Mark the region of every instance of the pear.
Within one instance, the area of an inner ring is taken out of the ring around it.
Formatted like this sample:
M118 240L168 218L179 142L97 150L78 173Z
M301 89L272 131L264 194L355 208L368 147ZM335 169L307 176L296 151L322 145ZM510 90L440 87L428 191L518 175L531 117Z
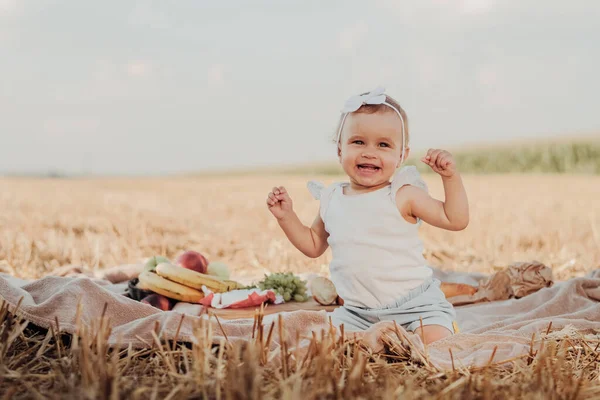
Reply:
M144 271L153 272L155 271L157 265L161 263L170 263L169 259L163 256L153 256L148 259L145 264Z
M217 261L213 261L208 264L207 270L207 274L210 275L216 276L224 280L229 280L230 278L230 272L228 267L225 263Z

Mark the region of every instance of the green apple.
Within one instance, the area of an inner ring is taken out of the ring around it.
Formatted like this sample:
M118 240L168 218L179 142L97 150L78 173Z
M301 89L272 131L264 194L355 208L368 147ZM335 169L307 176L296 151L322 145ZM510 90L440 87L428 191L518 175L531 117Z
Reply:
M161 256L153 256L148 259L145 264L144 271L148 271L153 272L155 271L157 265L161 263L170 263L170 261L168 258Z
M216 276L224 280L229 280L230 278L230 272L228 267L225 263L217 261L213 261L208 264L207 270L207 274L210 275Z

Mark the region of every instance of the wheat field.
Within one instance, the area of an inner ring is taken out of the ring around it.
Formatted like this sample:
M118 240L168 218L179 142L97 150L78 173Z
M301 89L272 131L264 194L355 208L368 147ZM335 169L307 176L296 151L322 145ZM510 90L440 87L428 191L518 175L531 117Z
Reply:
M324 340L314 346L312 356L290 372L260 364L260 346L216 348L205 340L191 348L161 346L142 352L114 352L104 346L101 323L97 331L78 337L78 342L32 327L17 332L20 322L5 309L0 309L0 397L9 398L238 398L418 398L435 395L439 398L588 398L600 395L597 343L573 338L550 343L542 354L529 357L527 363L514 368L494 367L477 371L456 371L449 375L435 373L402 357L370 359L349 344ZM172 257L188 248L202 252L208 259L227 262L235 279L246 282L262 278L265 272L326 273L331 251L316 259L308 259L290 245L265 206L266 196L273 186L287 186L301 220L309 224L317 213L319 203L311 198L305 184L310 178L329 183L343 178L337 176L263 175L150 178L43 179L25 178L0 178L0 271L24 278L39 278L66 264L97 269L138 262L156 253ZM600 266L600 175L467 175L463 177L470 201L471 223L463 232L447 232L425 225L421 229L429 264L448 270L488 272L514 261L537 260L553 268L555 280L581 276ZM443 198L441 180L432 174L424 176L434 197Z
M330 250L318 259L306 258L289 243L265 206L266 195L274 185L287 187L293 199L296 212L306 224L310 224L318 211L318 202L312 199L305 184L311 178L328 184L343 178L332 176L273 176L188 177L124 179L40 179L4 178L0 180L0 265L2 271L26 278L40 277L63 265L81 265L96 269L140 261L156 253L172 257L185 249L194 249L206 255L208 259L226 262L239 280L259 278L267 271L313 272L327 274ZM558 280L580 275L600 266L600 176L579 175L468 175L463 177L469 198L471 219L468 228L460 232L444 231L424 224L421 230L428 260L432 265L446 269L490 272L494 266L516 261L536 260L554 268ZM437 175L424 175L432 196L443 200L443 188Z

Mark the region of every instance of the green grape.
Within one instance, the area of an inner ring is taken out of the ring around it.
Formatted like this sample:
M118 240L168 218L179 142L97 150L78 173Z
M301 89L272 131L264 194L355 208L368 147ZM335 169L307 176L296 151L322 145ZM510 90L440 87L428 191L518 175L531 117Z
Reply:
M275 273L264 276L264 279L256 284L261 290L265 290L270 289L275 291L279 295L283 296L285 301L295 300L296 301L305 301L308 299L306 295L307 289L307 281L301 279L297 276L290 272L286 273Z

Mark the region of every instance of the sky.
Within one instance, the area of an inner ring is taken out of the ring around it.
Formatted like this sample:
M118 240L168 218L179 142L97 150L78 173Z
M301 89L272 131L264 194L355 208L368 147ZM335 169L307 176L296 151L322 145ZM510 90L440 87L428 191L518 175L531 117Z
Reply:
M403 106L409 117L413 151L528 138L600 133L600 49L600 1L518 0L313 1L257 0L252 1L0 0L0 173L43 173L144 175L200 171L329 161L336 162L335 146L330 141L346 98L382 85Z

